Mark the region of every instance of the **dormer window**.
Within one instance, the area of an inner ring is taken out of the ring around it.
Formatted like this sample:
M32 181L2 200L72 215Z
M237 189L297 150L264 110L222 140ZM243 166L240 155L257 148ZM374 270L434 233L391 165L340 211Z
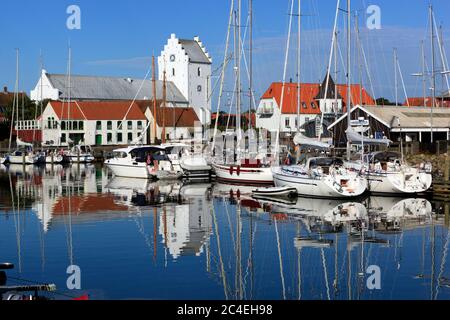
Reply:
M311 108L314 109L316 108L316 106L314 102L311 102Z
M305 102L303 102L302 105L303 109L307 109L307 106Z

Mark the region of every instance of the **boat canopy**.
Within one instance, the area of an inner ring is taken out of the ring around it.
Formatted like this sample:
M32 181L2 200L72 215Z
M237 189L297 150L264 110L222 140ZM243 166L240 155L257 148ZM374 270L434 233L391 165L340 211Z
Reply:
M23 141L19 138L17 138L16 141L17 146L20 147L28 147L32 148L34 146L30 143L27 143Z
M293 141L295 145L304 145L314 147L321 149L330 149L332 146L330 144L313 139L305 136L301 133L297 133L294 138Z
M391 140L385 138L381 139L378 139L366 137L358 133L354 130L354 129L350 128L346 131L347 136L347 140L352 144L356 144L377 145L385 145L389 146L392 142Z

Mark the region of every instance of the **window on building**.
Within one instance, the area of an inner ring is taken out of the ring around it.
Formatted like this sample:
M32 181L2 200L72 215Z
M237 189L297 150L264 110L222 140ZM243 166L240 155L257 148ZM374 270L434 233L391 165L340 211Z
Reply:
M102 130L102 125L101 121L97 121L96 124L96 130Z
M122 133L117 133L117 142L120 143L122 142Z
M122 130L123 129L122 126L122 121L117 121L117 128L118 130Z
M67 134L63 133L61 135L61 143L66 143L66 135Z
M176 75L175 68L172 68L172 76L175 76Z
M142 130L142 121L138 121L137 124L137 126L138 130Z
M127 138L129 143L133 141L133 134L132 133L128 133Z
M311 102L311 108L314 109L316 108L316 104L313 102Z
M80 130L84 130L84 122L83 121L79 121L78 125L79 129Z
M201 77L201 67L198 67L197 73L198 71L198 77Z
M47 126L50 130L52 127L52 122L51 118L48 118L48 122Z
M305 102L303 102L302 105L303 109L307 109L307 106Z
M112 130L112 121L108 121L107 124L107 130Z
M295 127L298 128L298 118L296 118L295 121Z
M197 91L200 92L202 91L202 86L200 85L197 86Z
M290 120L291 119L287 118L285 120L285 127L289 127L290 125Z
M110 143L112 142L112 133L107 133L107 142Z
M127 124L127 126L128 130L132 130L132 121L128 121Z
M305 119L305 123L308 123L309 121L309 117L306 117Z
M79 122L75 121L73 123L73 130L78 130L78 123Z
M61 124L61 130L66 130L66 121L62 121Z

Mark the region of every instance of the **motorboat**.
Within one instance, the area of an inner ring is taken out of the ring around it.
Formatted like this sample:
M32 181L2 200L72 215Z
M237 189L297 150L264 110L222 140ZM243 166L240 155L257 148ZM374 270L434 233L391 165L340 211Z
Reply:
M211 175L212 167L208 163L206 159L203 154L196 154L190 152L191 146L186 144L178 143L173 143L169 144L164 144L160 146L165 148L168 156L172 164L176 169L180 168L183 172L183 176L187 179L192 180L201 180L210 179Z
M417 167L413 167L409 165L404 161L399 153L395 152L374 152L364 156L363 161L349 162L345 164L347 168L362 172L368 181L368 188L371 193L388 195L403 194L413 194L425 192L431 187L432 183L431 164L422 164Z
M295 187L299 195L308 197L321 198L348 198L361 196L367 190L367 180L357 172L346 169L342 160L338 158L318 157L314 157L307 160L304 165L284 166L272 168L275 186L280 187Z
M91 147L86 145L79 144L74 146L73 146L70 150L65 152L64 154L67 158L69 162L74 163L90 163L95 161L95 159L93 155L92 156L92 151Z
M59 151L55 149L56 150L47 150L45 153L45 163L48 164L60 164L66 162L70 162L70 158L68 156L64 155L64 152L62 151L59 152Z
M104 161L105 165L113 172L115 176L146 179L157 179L157 171L159 170L158 155L165 151L165 149L158 146L129 146L129 147L117 149L113 151L113 157Z

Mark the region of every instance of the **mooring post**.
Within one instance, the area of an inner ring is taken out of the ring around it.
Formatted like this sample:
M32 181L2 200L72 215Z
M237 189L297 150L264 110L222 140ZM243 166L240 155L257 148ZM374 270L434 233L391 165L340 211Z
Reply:
M450 226L450 203L447 201L445 201L444 204L444 208L445 222L445 226L448 227Z

